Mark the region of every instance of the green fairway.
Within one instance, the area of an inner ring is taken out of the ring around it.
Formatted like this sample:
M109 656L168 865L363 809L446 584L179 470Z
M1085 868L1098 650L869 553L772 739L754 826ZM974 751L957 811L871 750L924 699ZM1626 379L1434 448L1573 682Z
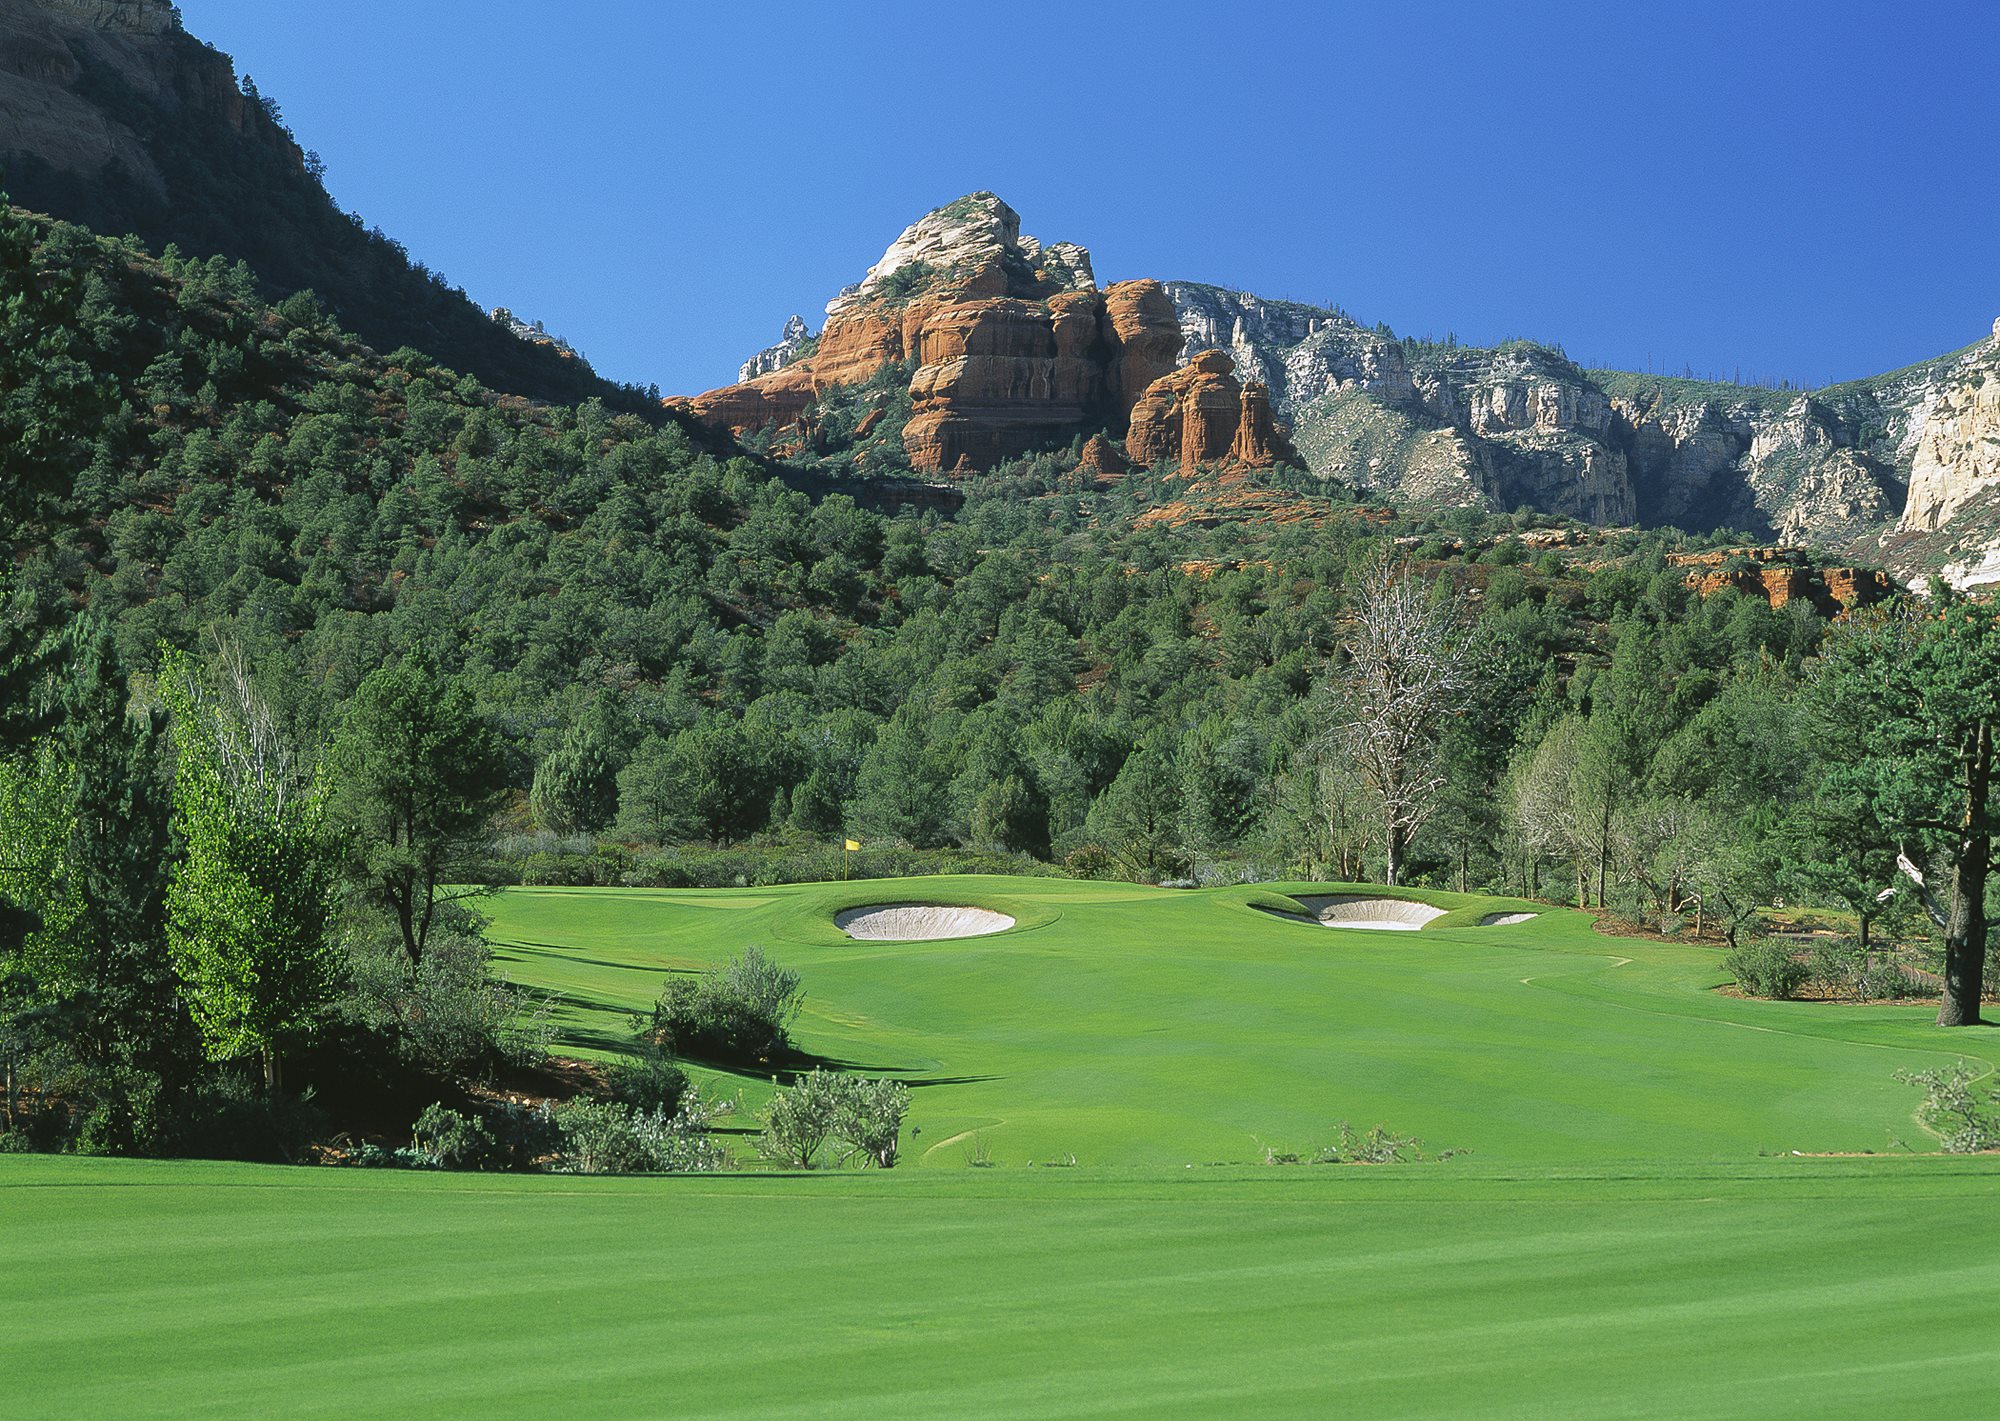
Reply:
M1510 1171L1467 1165L1334 1169L940 1171L803 1178L565 1179L0 1157L0 1415L27 1417L370 1416L563 1417L1096 1416L1866 1417L1982 1415L2000 1353L2000 1171L1992 1160L1770 1160L1707 1168Z
M1727 978L1718 949L1603 937L1584 914L1547 908L1534 921L1500 928L1473 925L1508 901L1413 894L1457 911L1416 933L1330 929L1284 920L1250 905L1276 901L1273 889L1174 890L1042 879L958 878L716 891L515 889L488 904L502 970L563 996L567 1050L619 1049L633 1009L651 1004L668 970L707 966L754 942L804 974L808 1004L794 1035L806 1051L914 1085L909 1164L963 1168L974 1139L1004 1165L1072 1153L1085 1165L1238 1162L1324 1142L1336 1122L1381 1123L1494 1163L1744 1159L1762 1152L1879 1152L1895 1137L1925 1144L1912 1115L1917 1094L1892 1076L1965 1056L1990 1064L1999 1048L1986 1033L1940 1035L1928 1005L1868 1009L1745 1001L1710 990ZM986 905L1014 915L1020 926L998 936L920 943L850 941L830 921L837 908L902 899ZM769 1084L756 1076L720 1076L712 1084L757 1106Z
M668 971L701 968L756 942L805 975L804 1051L913 1085L905 1169L661 1178L443 1174L0 1156L0 1416L1093 1416L1866 1417L1980 1414L2000 1352L2000 1158L1882 1155L1892 1133L1928 1148L1895 1070L1994 1056L1987 1032L1939 1034L1926 1007L1851 1009L1724 997L1715 949L1602 937L1585 915L1553 909L1517 926L1476 926L1505 901L1416 894L1450 912L1418 932L1335 930L1272 916L1284 887L1180 892L1102 883L970 878L733 891L511 890L492 901L493 941L509 975L561 995L566 1050L613 1052ZM996 936L920 943L853 942L831 925L836 909L901 900L986 906L1018 920ZM1309 1150L1341 1120L1390 1125L1471 1156L1390 1166L1261 1166L1263 1146ZM704 1069L709 1085L758 1106L769 1081ZM732 1146L756 1166L745 1119ZM1025 1167L1073 1152L1080 1168Z

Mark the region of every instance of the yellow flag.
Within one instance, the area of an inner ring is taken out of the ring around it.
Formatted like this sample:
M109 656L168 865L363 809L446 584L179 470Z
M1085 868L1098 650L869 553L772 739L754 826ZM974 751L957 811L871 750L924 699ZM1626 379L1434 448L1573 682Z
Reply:
M862 845L856 840L850 838L844 840L844 846L847 851L859 851Z

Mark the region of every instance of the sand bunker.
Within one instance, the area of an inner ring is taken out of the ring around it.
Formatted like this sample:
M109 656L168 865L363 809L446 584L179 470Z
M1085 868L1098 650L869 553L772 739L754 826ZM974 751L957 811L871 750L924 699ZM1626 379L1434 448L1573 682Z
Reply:
M911 903L895 903L847 909L835 914L833 923L853 939L872 941L919 941L973 937L1001 932L1016 925L1014 917L977 907Z
M1297 896L1292 899L1306 911L1296 917L1325 927L1377 930L1414 931L1444 914L1445 910L1414 901L1349 895Z
M1536 918L1540 914L1533 912L1502 912L1484 915L1478 925L1483 927L1512 925L1527 922Z

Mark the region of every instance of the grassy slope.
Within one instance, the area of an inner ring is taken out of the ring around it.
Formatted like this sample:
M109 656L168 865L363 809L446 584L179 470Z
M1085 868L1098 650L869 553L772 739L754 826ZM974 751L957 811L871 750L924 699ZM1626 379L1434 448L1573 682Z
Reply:
M1455 927L1495 904L1483 899L1418 934L1336 931L1278 920L1247 906L1270 890L1174 891L1050 880L972 878L734 891L513 890L490 904L502 965L516 978L563 991L571 1046L617 1049L626 1017L656 996L666 969L705 966L754 941L804 973L809 1000L796 1034L805 1050L871 1070L901 1073L916 1086L911 1162L962 1168L973 1131L1003 1164L1074 1152L1084 1164L1162 1165L1259 1159L1263 1143L1299 1150L1328 1138L1333 1122L1388 1123L1437 1147L1471 1148L1482 1161L1537 1164L1646 1159L1742 1159L1763 1150L1880 1151L1892 1133L1917 1140L1913 1091L1891 1079L1895 1069L1938 1066L1960 1052L1991 1062L2000 1043L1934 1032L1929 1006L1865 1009L1740 1001L1707 990L1725 978L1716 949L1603 938L1584 915L1556 910L1514 928ZM1014 912L1023 926L992 938L921 944L852 943L829 924L836 907L904 898L975 902ZM768 1088L758 1078L722 1077L754 1107Z
M798 1417L1096 1415L1623 1417L1978 1415L2000 1352L1992 1324L2000 1279L1993 1161L1768 1160L1699 1169L1505 1172L1467 1162L1372 1169L942 1171L801 1179L527 1179L0 1157L0 1413L23 1416L377 1415Z

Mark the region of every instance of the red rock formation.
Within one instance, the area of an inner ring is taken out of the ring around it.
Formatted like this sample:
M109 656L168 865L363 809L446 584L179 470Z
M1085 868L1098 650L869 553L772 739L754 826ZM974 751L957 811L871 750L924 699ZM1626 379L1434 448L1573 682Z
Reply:
M1667 556L1669 564L1688 568L1687 583L1699 596L1706 597L1727 588L1765 599L1774 610L1795 599L1806 600L1826 616L1885 600L1896 588L1891 578L1881 570L1844 567L1819 569L1811 567L1772 565L1802 561L1804 554L1795 548L1763 547L1725 549ZM1727 568L1725 564L1734 560L1755 563L1754 567Z
M1122 432L1138 399L1154 381L1175 370L1182 338L1175 310L1161 283L1148 279L1116 283L1104 292L1103 339L1113 353L1108 376L1107 396L1112 410L1114 431Z
M821 335L819 347L810 358L818 390L861 382L905 357L903 312L863 308L829 319Z
M1084 444L1079 457L1079 470L1090 475L1097 484L1106 484L1121 480L1129 471L1129 463L1103 435L1094 435Z
M667 406L682 408L707 425L737 434L767 427L784 427L795 423L815 399L815 388L808 362L799 362L751 381L714 390L693 397L666 401Z
M1266 467L1281 461L1299 462L1297 456L1274 419L1266 387L1258 382L1248 382L1242 387L1239 420L1230 455L1233 460L1250 467Z
M1101 294L1090 283L1088 255L1078 248L1020 238L1018 217L990 194L976 194L929 215L908 229L863 282L833 302L814 354L783 368L795 377L809 369L813 394L864 381L906 361L916 364L909 384L913 413L903 433L910 466L924 474L980 469L1101 424L1122 432L1135 401L1154 381L1173 370L1181 340L1177 316L1161 284L1148 280L1119 283ZM700 418L735 429L798 418L796 382L771 391L759 379L699 395L684 405ZM1233 381L1217 399L1214 458L1227 453L1241 415Z
M1133 409L1126 449L1135 464L1146 466L1173 458L1184 475L1204 465L1264 466L1299 459L1272 416L1267 392L1261 384L1240 385L1233 373L1234 361L1226 352L1212 350L1199 353L1188 366L1154 381Z

